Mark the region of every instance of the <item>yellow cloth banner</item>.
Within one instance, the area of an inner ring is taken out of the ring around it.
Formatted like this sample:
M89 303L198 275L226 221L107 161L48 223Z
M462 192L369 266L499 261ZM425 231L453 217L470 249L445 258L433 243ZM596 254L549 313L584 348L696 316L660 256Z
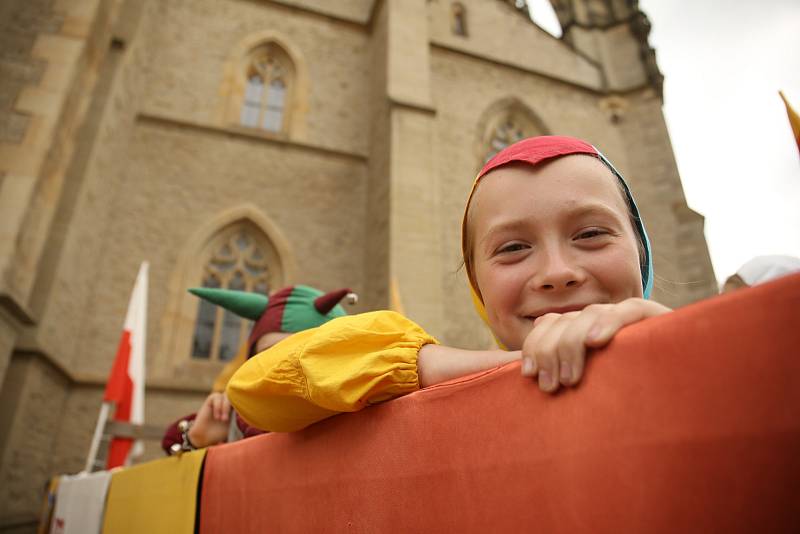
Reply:
M153 461L117 471L112 474L103 526L103 533L108 534L144 533L189 534L194 533L199 477L206 450L202 449L180 455Z

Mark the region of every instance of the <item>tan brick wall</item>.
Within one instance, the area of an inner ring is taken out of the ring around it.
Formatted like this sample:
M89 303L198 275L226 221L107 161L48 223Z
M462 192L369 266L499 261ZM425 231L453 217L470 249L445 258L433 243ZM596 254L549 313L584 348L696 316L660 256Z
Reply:
M274 3L297 7L324 15L326 15L362 24L366 24L369 20L374 4L381 0L336 0L334 3L329 0L273 0Z
M390 282L389 272L390 236L389 220L390 208L390 137L389 120L390 106L386 95L387 77L387 67L385 59L388 47L388 10L385 2L380 2L380 9L375 13L370 44L369 114L372 119L370 125L369 166L369 177L367 189L367 221L364 264L366 295L364 302L367 309L381 309L389 307L389 297L388 290Z
M468 31L467 37L452 34L452 2L442 1L428 2L430 39L433 44L459 50L530 71L565 80L583 86L599 89L603 84L600 69L585 58L577 54L565 43L532 24L525 15L504 1L461 0L466 10Z
M303 12L297 13L269 2L221 2L214 0L160 2L157 15L160 30L152 35L154 56L150 58L148 85L143 111L149 114L176 117L200 124L229 125L220 123L219 111L226 64L230 54L247 36L264 34L277 36L281 42L290 44L313 82L308 86L306 122L288 133L289 138L319 146L366 155L369 136L369 115L363 112L363 105L367 101L369 69L367 52L368 36L366 30L349 24L333 22Z
M48 34L57 33L64 20L64 15L53 10L54 0L10 0L0 3L0 79L4 80L0 86L0 143L18 143L22 141L30 120L30 115L14 108L23 87L38 84L46 65L44 61L30 58L38 33Z
M34 356L20 355L12 360L3 390L0 394L0 423L3 427L2 446L2 463L0 467L0 526L36 517L44 485L52 475L55 467L52 461L54 449L60 445L54 439L54 429L60 425L69 385L63 375Z
M2 390L2 385L10 362L14 347L17 342L22 326L17 319L4 309L0 308L0 393Z
M70 175L72 190L62 198L57 222L67 224L66 228L52 234L48 247L61 249L58 258L48 258L57 265L43 266L42 270L53 269L47 284L42 283L35 295L41 315L40 323L28 336L34 346L70 369L74 367L80 343L76 334L85 328L87 311L93 303L98 271L101 267L96 260L102 256L104 243L107 236L102 230L113 215L109 194L117 184L117 173L113 171L124 161L133 135L134 116L140 105L143 88L147 81L142 75L146 68L151 50L147 41L134 39L118 60L119 66L110 73L114 78L102 90L110 94L94 95L106 101L106 105L94 110L97 115L89 120L100 122L95 137L82 139L83 143L95 143L88 146L83 144L78 154L86 153L87 162ZM124 303L121 314L113 317L120 326L124 316ZM102 366L96 373L103 374L109 367ZM129 287L122 292L129 295L132 282L127 281ZM152 3L146 3L145 8L151 8ZM113 343L108 350L115 351ZM129 296L119 296L124 301Z

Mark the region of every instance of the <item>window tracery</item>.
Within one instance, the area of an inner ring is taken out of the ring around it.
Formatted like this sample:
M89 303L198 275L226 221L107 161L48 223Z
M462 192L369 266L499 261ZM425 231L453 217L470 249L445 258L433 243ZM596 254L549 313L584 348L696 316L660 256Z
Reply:
M508 146L518 141L535 134L533 132L527 133L524 125L513 115L509 115L496 126L491 135L489 145L484 160L487 161L496 154Z
M270 268L264 244L247 227L239 226L228 231L216 242L209 259L203 269L201 285L204 287L256 292L267 294L270 289L269 284ZM227 361L233 358L241 345L246 339L252 324L229 311L204 300L200 299L195 324L191 355L193 359L217 361Z
M475 155L480 159L481 166L504 148L525 138L541 135L550 135L549 130L539 117L524 103L515 97L508 97L495 102L484 112L478 126L479 135L476 141Z
M290 60L286 53L275 43L269 43L255 49L250 55L249 64L247 68L244 96L241 109L240 121L242 125L274 132L282 132L285 128L289 96L293 75L293 68Z

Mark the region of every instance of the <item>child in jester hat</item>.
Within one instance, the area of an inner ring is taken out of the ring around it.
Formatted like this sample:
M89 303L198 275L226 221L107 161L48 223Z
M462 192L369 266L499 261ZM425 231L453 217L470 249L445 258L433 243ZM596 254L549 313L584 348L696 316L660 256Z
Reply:
M649 298L654 278L649 241L633 197L622 176L595 147L577 138L546 136L522 140L496 154L477 175L462 220L462 254L475 306L503 350L475 351L441 346L417 324L393 312L383 311L340 318L295 335L250 359L232 376L226 392L241 416L257 428L274 431L294 431L336 413L351 411L434 384L522 359L522 375L536 377L543 392L554 392L561 386L574 386L582 379L587 349L605 346L622 326L670 311Z
M308 286L297 285L281 289L269 297L263 294L214 288L193 288L189 290L193 294L212 303L219 305L245 319L255 321L247 341L238 354L223 370L215 382L212 393L207 397L198 413L183 418L170 425L162 441L162 448L168 453L216 444L228 440L230 404L224 392L224 388L233 372L252 355L268 348L294 333L319 326L332 319L348 315L339 303L346 296L351 304L356 302L357 296L346 288L327 293ZM247 437L261 432L238 419L239 430Z

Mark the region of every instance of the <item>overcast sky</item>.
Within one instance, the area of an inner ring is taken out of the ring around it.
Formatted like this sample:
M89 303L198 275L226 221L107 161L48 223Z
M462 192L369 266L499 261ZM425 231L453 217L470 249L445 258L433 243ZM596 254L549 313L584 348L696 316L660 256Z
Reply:
M721 282L754 255L785 254L800 257L800 158L778 90L782 89L796 110L800 111L800 1L796 0L640 0L640 6L652 22L651 43L657 51L658 62L665 77L664 110L689 206L706 217L706 236L717 277ZM541 0L529 0L532 12Z

